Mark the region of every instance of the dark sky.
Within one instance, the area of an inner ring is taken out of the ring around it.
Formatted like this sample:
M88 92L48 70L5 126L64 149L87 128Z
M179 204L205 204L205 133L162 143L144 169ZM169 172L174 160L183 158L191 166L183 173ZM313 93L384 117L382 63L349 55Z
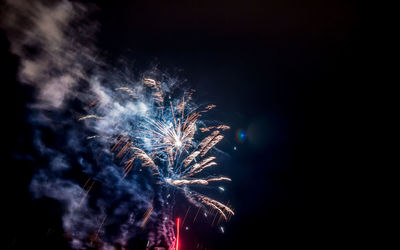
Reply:
M199 100L217 104L220 120L230 125L233 129L222 146L232 158L226 161L231 165L226 170L234 181L226 192L231 200L236 213L232 220L225 225L225 233L221 235L217 230L201 226L205 234L195 239L210 249L282 249L288 247L305 247L324 249L347 237L347 229L340 224L344 203L338 203L336 191L342 187L334 179L337 160L339 128L343 126L343 120L337 119L345 98L342 93L357 80L360 41L359 36L360 22L356 6L352 1L199 1L87 1L98 4L99 10L95 15L101 26L98 35L98 46L110 60L123 56L132 61L133 68L141 71L156 63L160 68L187 80L187 84L196 89ZM5 152L8 160L13 159L6 173L8 191L6 197L10 202L6 204L11 217L6 246L13 250L30 243L40 249L62 249L65 245L55 204L37 205L30 197L27 188L32 173L12 157L13 150L23 142L15 140L15 135L28 127L24 120L24 103L30 94L15 81L17 59L8 53L8 42L1 32L1 55L3 82L8 91L3 93L2 103L7 131L4 144L10 145ZM242 144L235 141L234 133L239 127L248 133L248 139ZM182 233L182 244L188 246L192 244L193 235Z

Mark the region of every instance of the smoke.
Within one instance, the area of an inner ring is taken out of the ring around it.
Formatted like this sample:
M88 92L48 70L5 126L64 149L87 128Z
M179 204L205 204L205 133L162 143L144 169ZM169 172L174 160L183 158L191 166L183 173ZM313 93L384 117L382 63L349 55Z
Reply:
M90 12L85 6L67 1L57 1L53 2L13 0L7 0L2 9L2 20L1 24L11 42L11 51L20 58L18 77L21 82L34 86L36 90L37 105L44 109L62 109L67 97L73 95L73 91L79 83L90 78L86 73L87 69L99 63L96 59L96 50L92 45L97 26L95 22L88 22L87 17Z
M0 13L2 17L0 26L5 32L10 42L11 52L19 57L18 79L21 83L32 86L35 95L34 102L29 104L30 115L29 119L34 135L33 145L45 163L33 176L30 187L33 197L48 197L59 201L63 208L63 227L74 249L84 249L95 246L104 249L115 249L117 244L125 248L141 229L141 217L158 190L134 174L125 179L122 178L121 168L112 156L108 138L124 131L129 132L137 128L127 117L145 115L148 106L154 104L141 101L146 94L145 89L123 73L102 70L107 63L99 56L99 52L95 45L95 36L99 26L96 22L90 19L91 14L96 11L95 7L65 0L55 1L38 1L8 0L1 6ZM172 244L174 234L169 212L156 211L150 216L148 224L150 229L163 221L157 230L153 242L164 240ZM134 91L136 99L121 98L121 91L116 91L121 83L128 84ZM90 115L94 108L100 119L95 123L90 119L78 121L84 115ZM163 90L169 90L177 86L177 82L171 78L162 85ZM97 135L99 140L87 140L86 137ZM159 196L160 204L164 202Z

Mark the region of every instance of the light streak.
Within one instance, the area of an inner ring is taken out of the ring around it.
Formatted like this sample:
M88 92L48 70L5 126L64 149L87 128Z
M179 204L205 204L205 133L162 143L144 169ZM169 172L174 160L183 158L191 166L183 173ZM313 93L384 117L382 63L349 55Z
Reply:
M180 222L180 218L177 218L177 230L176 245L175 250L179 250L179 236Z
M85 183L80 193L81 195L83 191L84 189L85 191L86 186L89 182L91 179L92 178L88 178L88 179Z
M183 227L187 216L191 208L190 205L186 212L182 223L182 227Z
M98 238L98 236L102 227L103 226L105 221L107 217L107 215L105 215L97 231L95 239L97 240Z
M87 115L78 119L80 121L88 119L102 119L105 117L101 117L96 115Z
M79 207L80 207L85 199L92 188L95 182L94 179L92 183L90 186L87 190L84 195L81 199L79 203ZM88 178L90 179L86 182L84 187L86 186L91 178Z
M89 139L94 139L100 137L97 135L93 135L95 136L87 136L86 139L91 140Z
M119 90L127 92L129 95L136 97L136 96L133 90L127 87L119 87L121 88L116 88L116 90Z
M144 215L144 218L142 222L141 226L143 229L146 224L149 218L153 211L153 209L152 200L151 203L149 207L146 211Z
M150 202L149 206L144 215L143 221L142 222L141 226L143 229L146 224L153 211L153 198Z
M202 207L199 207L197 212L193 220L193 224L194 223L196 219L201 208Z
M185 179L180 179L172 180L168 179L166 180L169 184L177 186L193 184L207 185L210 183L208 182L216 181L220 181L224 180L227 181L231 181L231 179L227 177L216 177L218 178L202 179L189 179L191 180Z

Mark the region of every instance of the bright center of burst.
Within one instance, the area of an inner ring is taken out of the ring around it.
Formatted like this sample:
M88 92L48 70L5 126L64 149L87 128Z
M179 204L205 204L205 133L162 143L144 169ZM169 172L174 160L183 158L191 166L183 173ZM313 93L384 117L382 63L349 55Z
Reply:
M176 140L175 141L175 146L177 147L181 147L182 146L182 142L178 139Z

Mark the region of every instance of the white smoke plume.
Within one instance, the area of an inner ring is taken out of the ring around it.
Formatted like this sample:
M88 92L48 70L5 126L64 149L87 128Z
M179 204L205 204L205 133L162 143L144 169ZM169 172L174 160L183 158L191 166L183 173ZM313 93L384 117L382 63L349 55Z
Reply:
M19 56L20 62L18 77L21 82L35 86L37 93L37 105L45 106L45 108L61 108L67 96L74 94L73 89L83 80L90 80L86 73L87 68L96 64L95 48L91 46L97 25L93 22L88 22L87 17L89 11L85 6L67 1L56 1L52 2L15 0L7 0L1 11L2 15L1 26L6 32L10 42L12 53Z

